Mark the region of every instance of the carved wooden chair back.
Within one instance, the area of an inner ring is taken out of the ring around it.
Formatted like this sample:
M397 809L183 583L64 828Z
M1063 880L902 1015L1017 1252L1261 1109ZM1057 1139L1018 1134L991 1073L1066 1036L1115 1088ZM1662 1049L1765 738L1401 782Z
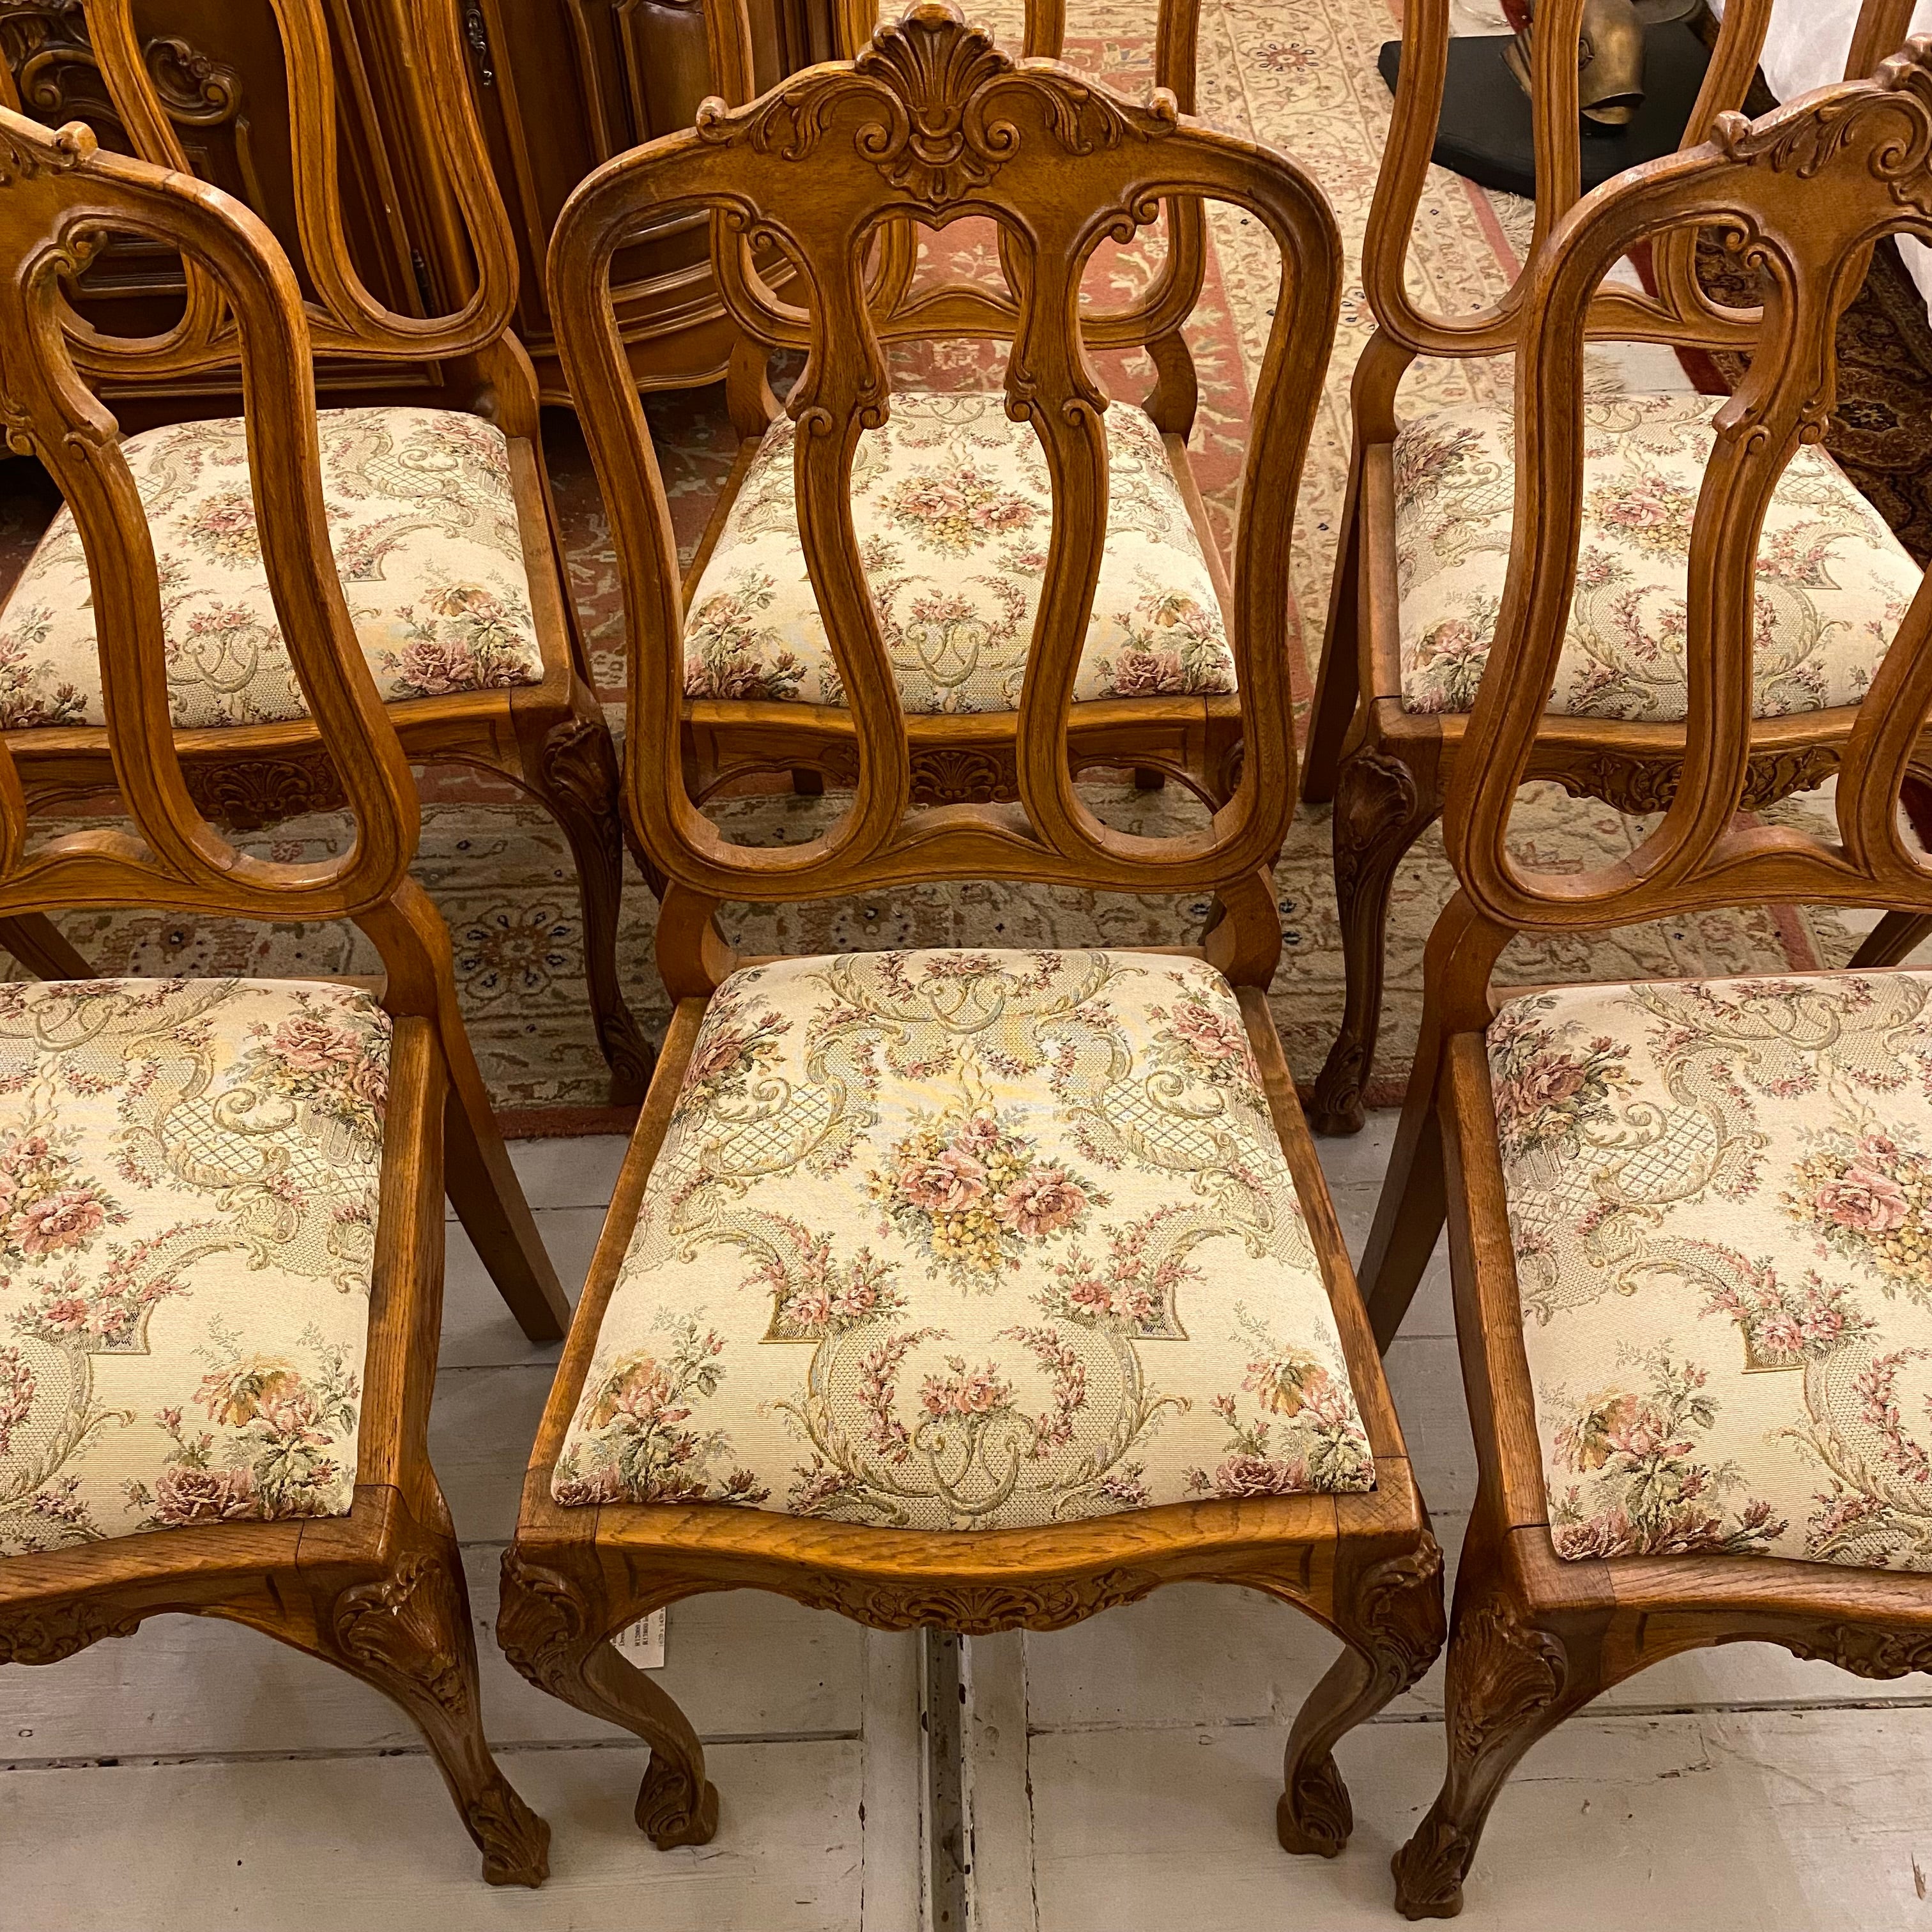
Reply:
M1395 1860L1399 1906L1409 1917L1454 1915L1491 1803L1528 1745L1618 1682L1693 1647L1754 1640L1882 1678L1925 1667L1932 1619L1928 1577L1882 1542L1833 1544L1820 1522L1886 1519L1881 1457L1867 1462L1818 1389L1853 1375L1832 1340L1728 1372L1801 1369L1809 1436L1772 1400L1754 1412L1712 1358L1683 1358L1697 1448L1752 1496L1774 1478L1755 1446L1800 1443L1797 1492L1823 1504L1806 1535L1777 1520L1759 1540L1710 1527L1604 1534L1588 1447L1558 1462L1580 1390L1603 1390L1607 1363L1675 1359L1684 1312L1730 1308L1720 1271L1736 1260L1772 1295L1851 1296L1882 1285L1844 1323L1881 1364L1912 1359L1910 1298L1861 1261L1804 1289L1812 1229L1763 1205L1792 1174L1786 1150L1856 1090L1904 1110L1859 1116L1865 1148L1924 1110L1909 1068L1925 1045L1923 1000L1905 977L1890 1008L1876 977L1724 976L1701 985L1516 988L1499 1034L1490 975L1515 934L1577 934L1741 904L1812 902L1932 915L1932 863L1900 829L1907 772L1932 770L1932 594L1922 576L1850 724L1838 772L1835 837L1762 822L1743 810L1765 724L1754 701L1760 537L1780 478L1804 444L1821 440L1836 400L1835 318L1886 235L1932 236L1932 39L1915 40L1866 80L1816 90L1756 121L1720 115L1707 142L1606 184L1556 224L1524 280L1516 375L1516 463L1510 558L1492 650L1447 793L1444 840L1460 888L1430 938L1419 1061L1362 1268L1372 1321L1384 1348L1396 1330L1448 1216L1459 1339L1481 1476L1460 1566L1448 1674L1448 1774L1433 1808ZM1562 874L1508 848L1510 821L1556 679L1583 526L1584 358L1593 295L1615 265L1647 240L1702 228L1760 272L1764 299L1749 374L1717 414L1690 528L1682 782L1658 824L1615 863ZM1609 1098L1563 1087L1584 1037L1613 1065ZM1792 1000L1754 1036L1700 1012ZM1643 1011L1658 1000L1645 1048L1614 1042L1612 1015ZM1852 1055L1880 1036L1897 1057L1843 1078ZM1743 1411L1737 1436L1719 1444L1704 1424ZM1852 1012L1869 999L1888 1017L1861 1036ZM1812 1000L1828 1017L1809 1037L1795 1009ZM1510 1024L1538 1043L1505 1066ZM1587 1309L1594 1339L1562 1319Z
M0 766L0 916L82 905L149 904L274 920L369 916L394 902L405 886L418 830L416 792L398 739L357 646L330 549L322 500L308 332L287 260L264 226L238 205L192 178L98 150L92 133L76 122L56 133L1 109L0 365L5 371L0 408L10 448L43 462L70 506L86 556L113 769L136 836L88 832L29 846L25 794L10 752ZM112 417L83 377L84 344L69 327L62 279L82 270L110 231L131 232L178 245L226 322L226 352L238 363L246 406L250 459L266 573L297 680L318 724L357 826L355 843L341 858L308 866L280 863L240 854L194 808L174 746L158 570L150 530Z
M298 269L308 292L305 308L311 346L316 356L416 367L488 352L505 334L517 297L514 243L470 94L463 54L460 0L404 0L411 41L422 59L416 93L424 126L436 129L437 152L424 166L446 257L471 262L472 280L460 305L447 315L424 316L398 313L370 293L352 257L343 215L338 154L339 94L324 0L272 0L286 67ZM164 333L140 339L104 335L80 316L70 317L82 368L118 382L151 384L207 378L233 368L237 353L236 321L221 290L196 262L184 261L184 300L180 319ZM194 171L148 64L133 0L82 0L92 46L115 108L140 158L186 173Z
M1118 305L1105 304L1088 290L1081 295L1083 332L1090 350L1147 350L1160 380L1145 406L1162 432L1187 434L1197 402L1197 381L1182 329L1199 298L1206 269L1205 211L1199 200L1182 196L1164 204L1158 258L1145 288ZM918 275L918 226L909 218L880 224L874 239L868 286L874 326L883 344L914 343L953 334L1010 340L1018 330L1025 260L1003 226L996 239L1005 284ZM748 246L714 233L719 281L733 318L746 337L765 350L808 348L811 324L802 308L776 298L751 268ZM1196 112L1199 0L1159 0L1154 34L1154 87L1172 94L1180 114ZM720 98L733 104L752 98L752 39L746 0L706 0ZM1066 0L1025 0L1022 58L1060 60L1066 40Z
M659 928L659 964L674 997L711 988L722 968L710 913L719 901L820 898L916 878L1011 877L1137 891L1220 891L1228 914L1211 940L1231 977L1265 985L1279 952L1279 920L1266 878L1292 808L1293 753L1284 664L1289 642L1287 563L1296 489L1336 310L1340 243L1326 201L1288 159L1180 118L1170 95L1136 107L1054 64L1012 59L945 5L926 4L882 33L852 62L808 70L742 110L708 110L694 129L618 158L582 184L558 225L550 275L562 350L613 519L632 639L626 794L638 838L670 880ZM1108 497L1105 389L1088 357L1077 310L1082 267L1103 238L1125 238L1181 194L1231 201L1264 222L1280 249L1282 275L1247 452L1229 619L1246 755L1238 788L1208 829L1184 838L1145 839L1102 824L1078 794L1066 752L1070 702L1103 549ZM809 296L808 362L785 406L796 425L794 486L808 573L856 726L857 787L848 810L822 837L780 850L734 846L692 800L680 757L683 610L667 500L610 307L611 255L640 216L680 207L718 210L728 227L780 240ZM942 333L1012 334L1004 387L1010 415L1032 423L1052 481L1052 530L1018 714L1018 803L910 810L908 728L851 524L850 484L858 438L890 413L886 339L865 286L867 239L880 223L902 218L939 228L967 215L997 220L1024 269L1011 292L949 291Z
M520 660L508 676L467 671L387 686L411 760L470 764L496 772L544 807L569 839L584 916L586 974L599 1040L620 1100L641 1096L652 1049L625 1000L615 961L622 862L615 812L615 754L561 570L562 544L542 453L538 389L530 361L509 327L518 289L517 255L469 88L462 37L462 0L398 0L394 13L416 62L403 88L419 129L435 130L435 152L422 155L423 179L448 232L438 252L471 264L469 290L449 314L425 316L398 313L371 294L358 271L345 221L336 142L341 82L332 62L329 0L270 0L285 68L298 258L292 262L316 382L336 378L360 405L388 411L377 431L435 446L448 471L447 447L473 414L501 433L500 529ZM183 250L184 307L172 325L149 336L116 335L67 302L61 310L76 366L130 416L225 416L241 351L235 302L216 277ZM325 721L280 718L256 730L237 703L185 748L190 787L205 806L247 830L334 806L342 795L328 758L313 741L328 736ZM138 30L135 0L81 0L101 80L140 158L193 180L193 170L154 71L154 44ZM34 729L14 740L28 791L38 800L86 796L98 790L106 760L94 734ZM412 580L458 526L410 504L400 519L409 566L392 572L399 585ZM83 964L43 936L16 952L52 976L74 976ZM434 610L399 587L397 606L412 624L434 621Z
M1874 676L1843 753L1836 793L1837 842L1740 820L1754 742L1753 668L1758 541L1772 495L1796 450L1823 438L1836 396L1835 314L1862 280L1873 245L1889 233L1932 234L1932 41L1920 40L1884 64L1873 81L1810 94L1755 123L1735 112L1718 116L1709 143L1611 183L1556 226L1525 280L1516 380L1519 446L1510 566L1490 664L1448 794L1444 833L1467 901L1496 927L1546 932L1602 928L1738 903L1806 902L1932 913L1932 866L1900 833L1900 795L1932 721L1932 596L1922 584ZM1688 710L1682 783L1663 818L1630 854L1610 867L1560 875L1539 871L1508 850L1509 819L1552 684L1575 580L1581 526L1585 319L1606 272L1642 242L1704 227L1765 273L1766 297L1748 375L1714 418L1715 440L1699 495L1688 554Z
M346 1384L356 1430L352 1497L324 1522L270 1507L160 1515L140 1532L42 1543L10 1535L0 1568L0 1662L51 1663L163 1611L206 1614L249 1624L384 1690L422 1729L494 1882L540 1882L548 1832L501 1776L482 1733L472 1630L460 1555L425 1447L440 1314L445 1191L466 1162L505 1246L531 1245L520 1263L532 1298L514 1309L532 1336L559 1334L565 1304L508 1164L466 1136L452 1082L474 1070L456 1014L447 931L407 870L417 846L418 800L403 748L356 639L328 541L308 335L294 273L268 230L242 206L188 176L104 152L80 122L55 131L0 108L0 416L10 449L38 458L61 485L86 553L112 760L132 827L31 838L27 796L10 742L0 739L0 924L69 908L152 907L278 922L353 918L375 942L387 969L380 1176L360 1372ZM146 516L112 417L84 379L64 311L63 279L85 268L112 233L140 235L179 248L220 302L242 385L262 560L294 670L356 822L353 844L340 857L298 865L239 852L194 806L171 724L159 574ZM225 1204L284 1161L298 1201L311 1184L284 1148L254 1148L244 1161L223 1137L230 1087L213 1107L212 1138L194 1140L190 1198ZM166 1354L190 1397L206 1360L177 1334ZM17 1443L7 1476L16 1501L44 1476ZM64 1042L114 1033L112 993ZM58 1067L63 1049L15 1017L14 1047L30 1041ZM192 1010L171 1050L194 1050L210 1020ZM265 1248L266 1306L292 1299ZM182 1270L238 1242L225 1229ZM304 1318L298 1295L274 1318ZM95 1094L117 1084L90 1067Z
M1519 346L1534 264L1580 198L1582 147L1575 56L1583 0L1544 0L1534 19L1532 100L1537 191L1532 234L1522 268L1495 302L1462 316L1430 309L1406 282L1406 256L1424 188L1448 68L1448 0L1408 0L1394 118L1366 235L1364 278L1377 326L1354 372L1350 478L1303 772L1306 800L1334 802L1335 869L1347 981L1342 1025L1316 1085L1318 1130L1358 1129L1378 1029L1389 896L1400 857L1438 814L1468 714L1461 687L1451 703L1419 679L1406 586L1397 574L1396 524L1412 507L1400 482L1398 391L1417 359L1495 357ZM1762 312L1724 305L1699 279L1700 226L1694 222L1649 238L1650 286L1616 281L1593 289L1585 326L1588 336L1706 350L1752 350L1761 340ZM1574 708L1546 718L1535 774L1635 814L1655 808L1676 788L1681 740L1672 716L1613 716ZM1726 8L1679 152L1695 149L1723 115L1742 107L1769 21L1770 0L1733 0ZM1750 802L1767 805L1831 771L1847 722L1842 710L1788 716L1777 757L1762 766ZM1912 0L1863 0L1847 70L1862 76L1906 35ZM1863 285L1862 272L1838 285L1841 308Z

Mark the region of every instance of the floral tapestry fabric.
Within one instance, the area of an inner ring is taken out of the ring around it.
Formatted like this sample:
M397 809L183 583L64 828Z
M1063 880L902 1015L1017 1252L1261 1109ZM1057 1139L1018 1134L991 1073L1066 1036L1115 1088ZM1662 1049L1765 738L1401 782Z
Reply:
M1713 398L1698 394L1593 394L1584 404L1583 509L1575 590L1550 710L1557 714L1642 722L1681 722L1688 709L1686 566L1696 504L1712 445ZM1468 712L1492 644L1507 574L1514 508L1515 417L1510 409L1480 404L1438 411L1404 426L1394 452L1402 704L1409 712ZM1766 516L1756 576L1756 715L1778 716L1860 703L1922 575L1882 518L1820 448L1804 446L1785 471Z
M905 708L919 714L1017 710L1053 523L1048 473L1033 427L1009 418L1000 394L896 393L887 424L861 436L854 458L850 503L860 554ZM1233 692L1235 670L1213 581L1158 431L1142 410L1118 403L1106 412L1110 483L1106 545L1073 695L1076 700ZM794 497L794 425L782 416L765 435L688 606L685 638L687 697L844 704L845 695L807 573Z
M796 959L735 974L712 999L553 1479L558 1502L718 1502L874 1526L972 1530L1053 1523L1191 1499L1372 1489L1375 1472L1317 1261L1234 997L1203 963L1145 953L926 951Z
M460 412L400 406L320 411L317 416L324 499L334 556L356 637L383 698L392 701L536 683L544 674L503 433ZM140 493L157 556L173 722L181 728L282 722L306 717L263 569L242 418L170 425L126 439L121 447ZM88 572L78 531L64 508L56 517L0 613L0 728L105 722Z
M1912 971L1576 988L1509 1000L1488 1030L1488 1057L1556 1547L1563 1557L1747 1552L1872 1567L1932 1571L1932 973Z
M352 1503L390 1052L389 1020L367 992L325 985L260 980L121 980L0 984L0 1558L178 1526L343 1515Z

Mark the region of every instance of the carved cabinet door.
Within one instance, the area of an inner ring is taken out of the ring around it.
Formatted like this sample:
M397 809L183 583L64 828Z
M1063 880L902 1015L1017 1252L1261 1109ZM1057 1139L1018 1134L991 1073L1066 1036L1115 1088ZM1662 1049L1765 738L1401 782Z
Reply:
M563 400L542 273L551 227L575 184L613 154L692 124L700 102L715 91L700 0L462 0L473 87L484 122L497 178L512 214L523 266L518 332L536 362L548 398ZM677 387L723 374L730 337L710 278L706 218L672 219L647 232L620 257L614 279L620 321L640 383ZM805 64L842 56L869 29L871 9L852 0L749 0L757 88L762 90Z
M551 226L575 183L613 153L690 124L712 86L700 0L460 0L473 93L483 117L495 173L518 238L521 273L517 328L537 362L547 400L566 401L544 295L544 266ZM326 0L338 80L339 184L350 250L370 294L401 314L432 314L460 302L469 258L435 146L436 104L422 98L416 64L406 57L404 0ZM247 202L277 232L302 273L294 201L286 79L272 0L136 0L146 64L194 170ZM620 267L620 311L640 382L679 386L721 374L729 352L729 333L711 280L706 228L702 219L670 222L639 238ZM82 0L0 0L0 51L25 111L46 122L86 121L106 147L132 151L91 47ZM82 308L104 331L136 336L163 330L180 311L181 274L171 250L128 236L106 248L84 279ZM758 86L844 51L870 25L865 0L750 0ZM339 367L322 373L332 394L367 386L374 372Z
M280 40L270 0L142 0L136 10L147 68L194 171L250 205L282 238L300 274L304 272L297 239L286 79ZM376 298L401 313L423 314L447 298L434 254L425 247L424 157L396 134L420 118L402 85L407 67L393 57L392 0L328 0L339 98L339 182L346 227L359 272ZM93 52L80 0L0 0L0 49L24 111L48 123L78 118L92 125L104 147L134 152ZM166 248L128 236L110 245L88 271L83 307L101 328L134 336L163 329L180 311L178 260Z

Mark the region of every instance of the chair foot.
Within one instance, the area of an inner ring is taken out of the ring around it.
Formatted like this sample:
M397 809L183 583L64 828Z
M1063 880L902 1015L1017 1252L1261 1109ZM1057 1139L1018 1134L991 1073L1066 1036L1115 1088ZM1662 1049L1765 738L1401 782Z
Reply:
M1331 1754L1299 1769L1291 1788L1285 1789L1276 1802L1276 1835L1283 1849L1292 1854L1335 1857L1345 1848L1353 1828L1352 1806L1347 1788Z
M500 1777L495 1786L465 1809L465 1822L484 1852L483 1876L490 1885L538 1887L548 1878L550 1827Z
M716 1832L719 1800L715 1786L705 1780L694 1804L692 1802L692 1778L682 1767L655 1750L640 1784L635 1808L636 1825L659 1850L709 1843Z
M1396 1880L1396 1905L1401 1915L1412 1921L1426 1918L1448 1918L1460 1915L1463 1904L1462 1881L1473 1858L1474 1846L1469 1837L1432 1811L1421 1826L1391 1858L1391 1870Z

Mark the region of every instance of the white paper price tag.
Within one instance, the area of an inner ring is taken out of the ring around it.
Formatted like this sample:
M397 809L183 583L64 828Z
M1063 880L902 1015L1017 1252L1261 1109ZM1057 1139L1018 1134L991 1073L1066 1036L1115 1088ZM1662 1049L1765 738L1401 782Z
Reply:
M643 1670L662 1669L665 1659L667 1611L661 1609L616 1634L611 1640L612 1644L632 1664Z

